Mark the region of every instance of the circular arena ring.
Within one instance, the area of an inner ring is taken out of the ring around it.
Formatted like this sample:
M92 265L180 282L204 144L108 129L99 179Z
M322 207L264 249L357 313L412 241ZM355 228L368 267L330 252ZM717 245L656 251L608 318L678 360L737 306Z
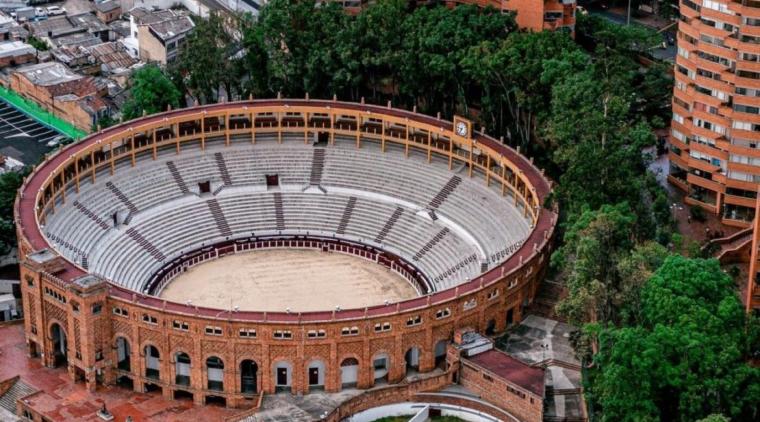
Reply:
M490 335L520 321L523 308L531 303L548 260L557 211L542 207L551 187L541 171L516 151L473 129L470 122L460 117L451 122L393 108L335 101L278 99L217 104L150 115L97 133L47 159L26 179L16 203L27 340L31 355L41 354L46 366L65 365L92 386L123 381L138 391L161 389L166 397L192 396L196 402L221 401L236 407L264 392L287 390L303 393L317 388L335 392L348 385L362 388L403 379L409 371L429 372L442 362L455 329L471 327Z

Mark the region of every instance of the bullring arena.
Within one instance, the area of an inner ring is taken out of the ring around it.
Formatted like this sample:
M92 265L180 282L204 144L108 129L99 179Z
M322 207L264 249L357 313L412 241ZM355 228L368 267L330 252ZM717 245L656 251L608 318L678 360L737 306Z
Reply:
M334 101L279 99L217 104L163 113L131 121L95 134L49 158L27 177L16 206L28 352L48 367L65 366L73 380L84 382L89 389L120 382L140 392L160 390L166 398L191 397L197 403L220 402L232 407L246 407L262 393L328 391L398 383L409 374L445 369L447 348L456 330L468 327L490 335L518 322L531 302L548 261L557 211L543 206L551 185L529 159L474 129L468 120L457 118L452 122L388 107Z
M174 280L162 290L160 297L173 301L197 303L205 306L221 308L236 306L243 310L280 311L290 308L302 311L318 311L331 308L341 303L362 307L390 301L395 302L416 297L417 293L410 283L392 271L371 261L349 255L328 253L305 249L278 249L237 254L193 267Z

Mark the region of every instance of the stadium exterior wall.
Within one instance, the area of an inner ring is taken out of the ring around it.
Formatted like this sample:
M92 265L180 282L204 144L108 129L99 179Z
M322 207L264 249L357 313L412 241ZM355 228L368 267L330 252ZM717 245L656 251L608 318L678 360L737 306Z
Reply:
M27 344L30 356L39 357L45 366L59 365L64 348L68 371L73 382L85 382L92 391L100 384L112 384L121 376L131 380L136 392L159 386L165 397L172 398L177 390L192 394L195 403L204 403L208 396L223 397L228 406L251 406L259 392L276 392L277 367L288 367L291 391L301 393L309 392L309 366L321 368L325 391L337 391L342 388L341 363L358 362L357 388L375 386L374 358L384 355L389 359L387 383L402 381L406 374L405 353L414 346L420 350L419 372L428 372L436 368L436 344L451 341L455 329L467 327L498 332L521 320L524 307L531 303L548 264L557 211L542 206L551 188L550 183L528 159L493 139L472 130L465 138L456 134L451 122L393 108L332 101L278 99L219 104L167 112L128 122L93 135L47 159L27 178L15 202ZM305 143L313 136L355 135L358 148L365 138L398 143L449 157L451 165L463 163L483 171L488 183L500 183L504 193L509 193L532 220L534 228L521 248L499 266L458 287L406 301L367 308L304 313L237 312L188 306L143 295L88 274L84 269L54 253L39 229L46 212L54 210L56 203L65 203L65 189L78 188L81 178L94 178L98 167L111 165L120 157L135 157L136 153L170 143L180 151L183 142L200 142L202 148L207 138L224 137L228 145L247 135L247 142L255 142L256 133L303 133ZM241 365L245 359L256 362L256 393L242 394ZM223 387L209 385L206 359L215 355L223 360ZM189 385L178 382L176 355L181 352L190 356ZM181 132L184 123L194 121L199 130ZM118 362L124 348L121 338L128 342L129 357ZM240 330L255 330L255 338L240 338ZM145 355L149 345L158 350L158 360ZM359 327L357 335L344 335L344 328ZM234 125L239 115L248 116L248 124ZM374 326L390 323L389 331L376 332ZM324 330L324 337L310 337L308 332ZM289 333L289 338L275 338L275 333ZM168 127L172 137L161 137ZM338 123L337 119L349 119L349 124ZM422 322L408 324L419 316Z

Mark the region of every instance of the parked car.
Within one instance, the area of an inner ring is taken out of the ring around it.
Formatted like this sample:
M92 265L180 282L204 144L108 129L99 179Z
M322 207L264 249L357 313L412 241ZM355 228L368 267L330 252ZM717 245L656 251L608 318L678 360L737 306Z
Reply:
M55 16L67 14L65 8L57 6L50 6L46 8L47 10L47 14L50 16Z
M57 146L61 144L65 144L67 139L68 139L66 136L60 135L54 138L46 144L49 147L53 147Z
M36 7L35 10L35 16L38 17L45 17L48 15L47 10L42 8L43 7Z

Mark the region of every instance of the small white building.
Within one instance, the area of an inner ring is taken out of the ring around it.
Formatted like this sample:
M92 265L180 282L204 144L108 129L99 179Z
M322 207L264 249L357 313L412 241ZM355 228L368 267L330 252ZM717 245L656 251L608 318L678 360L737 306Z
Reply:
M0 155L0 175L10 171L20 171L25 165L20 161L8 156Z
M0 321L8 321L19 317L17 310L16 300L12 294L4 294L0 296Z

